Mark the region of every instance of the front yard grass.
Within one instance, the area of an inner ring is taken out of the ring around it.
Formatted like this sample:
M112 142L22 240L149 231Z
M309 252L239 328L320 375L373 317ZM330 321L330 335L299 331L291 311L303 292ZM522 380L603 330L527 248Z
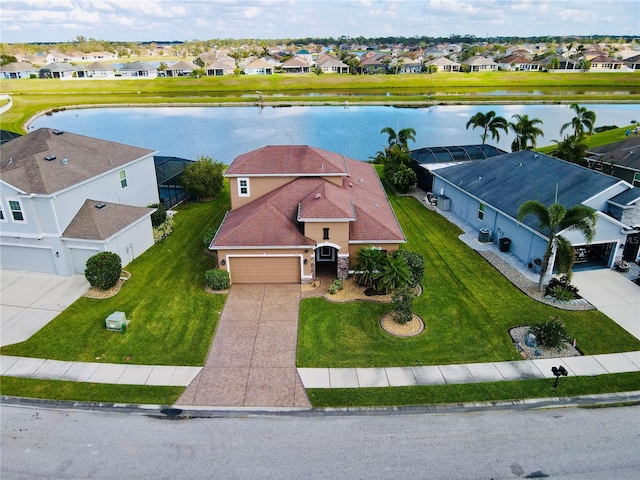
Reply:
M298 346L298 367L380 367L469 363L517 360L522 359L513 346L508 330L512 327L546 320L555 314L564 322L571 337L577 339L578 347L587 355L640 350L640 341L599 311L565 311L539 303L520 291L481 256L457 238L461 231L436 212L427 209L413 197L396 197L389 193L391 202L407 238L406 248L420 253L425 256L426 268L422 283L423 293L413 303L414 312L425 321L425 332L414 338L395 338L383 332L378 323L380 316L391 309L389 305L361 302L336 305L321 298L304 299L301 304Z
M204 287L204 271L214 267L214 259L204 253L203 236L208 227L218 225L229 207L229 196L226 190L217 200L204 203L189 203L177 208L173 233L166 239L155 245L125 268L132 274L115 297L99 300L82 297L27 341L0 349L2 355L11 355L75 361L167 365L203 365L227 295L207 294ZM123 311L131 321L125 334L105 330L104 319L115 311Z

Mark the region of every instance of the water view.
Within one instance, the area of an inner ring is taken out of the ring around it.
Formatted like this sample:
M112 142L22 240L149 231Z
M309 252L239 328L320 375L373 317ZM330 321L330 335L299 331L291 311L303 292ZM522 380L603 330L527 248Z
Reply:
M532 118L539 118L544 121L540 127L546 134L538 140L538 146L552 144L554 139L561 139L560 128L574 116L568 105L494 105L436 106L425 108L407 108L356 106L345 106L255 107L200 107L96 108L64 111L37 118L28 127L29 131L42 127L47 127L156 150L161 155L193 159L205 155L228 164L238 155L266 145L287 144L305 144L341 153L354 159L367 160L386 144L388 138L380 133L381 128L389 126L397 130L408 127L416 129L416 142L409 145L413 148L480 143L481 129L467 130L465 126L470 117L480 111L485 112L492 110L510 121L513 114L527 114ZM596 126L611 125L623 126L640 119L640 104L582 104L597 114ZM513 135L501 133L500 142L488 141L509 152Z

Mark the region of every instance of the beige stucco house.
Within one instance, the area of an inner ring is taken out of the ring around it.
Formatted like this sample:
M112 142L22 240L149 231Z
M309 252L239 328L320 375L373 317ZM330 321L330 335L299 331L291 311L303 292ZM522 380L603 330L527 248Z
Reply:
M370 245L389 252L395 251L406 240L376 172L371 164L347 158L343 155L308 146L289 145L285 146L268 146L238 156L231 164L224 176L229 179L232 209L226 215L209 247L218 253L219 268L229 271L231 283L312 283L319 269L325 269L340 278L346 278L355 265L358 249Z

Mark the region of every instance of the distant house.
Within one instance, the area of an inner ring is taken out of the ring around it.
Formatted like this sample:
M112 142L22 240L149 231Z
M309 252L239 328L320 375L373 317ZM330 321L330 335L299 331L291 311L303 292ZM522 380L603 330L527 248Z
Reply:
M40 78L56 78L63 79L72 78L77 74L78 68L68 63L64 62L55 62L46 65L42 67L39 71Z
M83 76L91 78L111 78L115 77L117 69L112 65L107 64L102 62L94 62L82 67Z
M627 69L624 63L618 60L602 55L598 55L600 56L595 57L590 60L590 71L616 71L627 70Z
M360 66L360 72L368 74L385 73L387 69L387 66L391 64L391 56L387 54L375 54L365 58L361 59Z
M118 253L124 266L140 255L154 243L150 217L154 210L146 207L159 201L153 157L154 151L46 128L42 128L3 144L0 150L0 257L2 268L48 273L66 276L84 272L86 261L90 256L103 251Z
M255 59L244 67L244 73L247 75L269 75L273 74L274 68L272 65L260 59Z
M339 278L345 278L356 263L358 249L370 246L389 252L397 250L400 244L406 241L375 169L368 163L347 158L343 155L308 146L283 145L264 147L238 156L227 169L225 177L229 179L232 209L225 217L209 247L217 253L221 268L229 272L232 283L312 283L319 268L325 269Z
M461 63L466 66L470 72L493 71L498 71L498 64L482 56L475 56Z
M309 66L313 65L314 62L312 53L305 49L301 49L294 53L294 57L299 57L305 60L305 61Z
M598 170L624 180L634 186L640 187L640 134L633 133L628 139L597 147L591 148L588 152L585 159L591 168Z
M14 79L31 78L32 76L37 79L40 69L41 68L35 66L30 63L24 62L14 62L7 64L0 67L0 73L2 76L2 78L9 79Z
M310 73L311 64L304 57L295 56L285 61L281 66L282 70L287 73Z
M181 60L173 64L166 67L165 71L165 75L168 77L189 76L193 71L199 69L200 67L194 63Z
M539 225L532 215L520 221L516 218L519 205L529 200L537 200L548 206L554 202L557 188L559 202L566 207L582 204L594 208L597 212L596 236L589 246L580 233L575 231L561 232L580 252L580 261L589 260L593 266L611 267L622 258L628 236L635 234L636 220L640 225L640 189L633 188L625 181L546 155L527 150L492 157L484 160L468 162L434 171L434 191L448 200L442 204L455 215L480 231L479 241L492 241L497 244L503 238L510 239L510 252L526 264L543 257L548 239L546 230ZM618 208L622 198L627 208ZM552 266L555 259L555 251L550 262Z
M440 57L427 61L425 64L426 67L435 66L438 72L459 72L461 67L460 63L451 60L445 57Z
M579 70L579 63L574 61L569 58L562 55L558 55L554 54L547 57L540 61L541 66L545 69L550 70L549 66L555 57L558 59L559 67L552 70L555 72L568 71Z
M235 63L232 64L220 61L216 61L210 65L206 66L205 69L207 76L216 76L233 75L235 71Z
M504 57L498 61L498 65L501 70L512 71L536 71L540 70L540 62L534 61L529 58L522 55L515 54Z
M421 73L423 69L422 62L416 59L406 56L401 57L397 58L392 62L392 68L399 74L417 73Z
M158 72L157 68L151 65L144 62L136 61L125 64L118 70L122 77L135 78L143 77L146 78L155 78L158 76Z
M623 60L623 62L627 67L628 68L632 70L640 70L640 55L634 55Z
M324 54L319 57L316 62L316 67L321 69L323 73L343 73L341 74L349 73L349 66L330 54Z

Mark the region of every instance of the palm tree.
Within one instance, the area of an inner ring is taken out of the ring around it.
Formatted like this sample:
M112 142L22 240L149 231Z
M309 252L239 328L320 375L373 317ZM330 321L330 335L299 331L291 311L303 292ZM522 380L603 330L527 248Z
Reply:
M542 261L538 290L542 291L544 284L544 280L554 248L556 252L558 272L566 274L568 279L571 279L575 253L570 241L559 233L568 230L577 230L581 232L589 244L595 238L597 216L595 210L584 205L577 205L567 209L557 202L557 193L556 202L547 208L542 202L535 200L530 200L523 203L518 210L518 218L521 222L525 217L531 214L537 217L541 229L548 230L548 243Z
M580 107L577 103L574 103L569 106L576 114L571 121L566 123L561 127L560 134L562 134L564 130L570 127L573 127L575 136L582 136L585 132L586 128L588 136L593 133L593 129L596 121L596 113L584 107Z
M385 255L381 250L371 246L358 249L357 256L356 268L357 276L357 280L359 285L370 287L374 285L380 266L384 260Z
M527 114L516 114L511 117L517 119L517 122L510 122L509 126L516 136L511 146L513 152L534 148L537 142L537 137L543 135L543 131L535 126L535 125L544 123L540 119L536 118L530 119Z
M491 133L492 139L496 139L499 143L500 138L498 129L501 129L508 133L508 124L506 119L500 116L496 116L495 111L490 111L486 114L479 112L472 116L466 125L467 130L472 125L474 130L477 126L484 129L482 136L481 134L482 144L486 143L486 139L489 132Z
M552 150L551 155L566 161L584 166L588 166L584 159L588 150L588 146L583 135L573 135L569 136L567 135L561 141L553 140L556 144L556 147Z
M415 129L409 127L403 129L396 133L394 129L390 127L383 127L380 133L388 133L388 148L398 145L403 151L408 151L408 141L411 140L415 143L415 137L416 133Z

